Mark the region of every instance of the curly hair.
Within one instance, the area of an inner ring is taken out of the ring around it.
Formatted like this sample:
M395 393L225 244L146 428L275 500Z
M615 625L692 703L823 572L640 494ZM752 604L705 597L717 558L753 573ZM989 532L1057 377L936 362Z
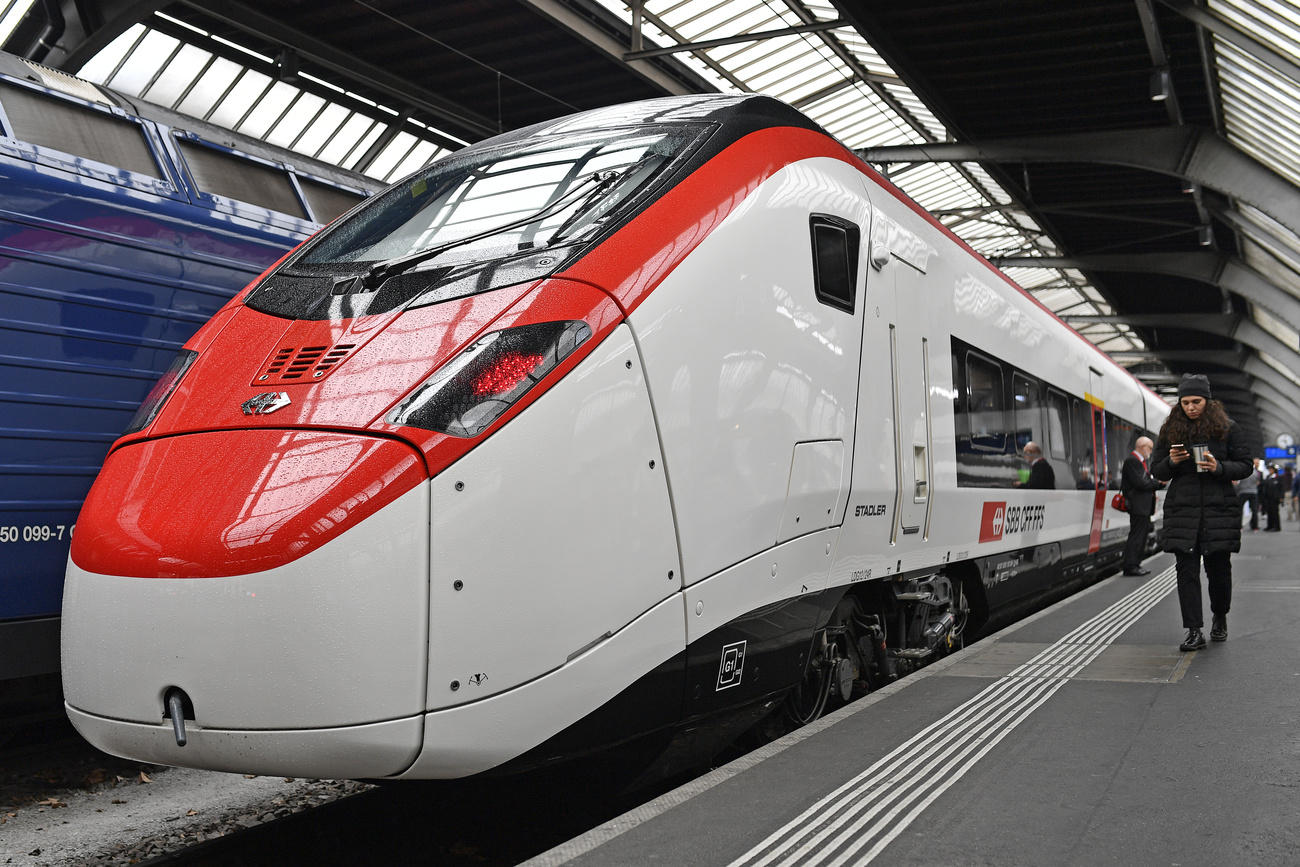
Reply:
M1181 403L1175 404L1160 430L1158 437L1158 446L1167 447L1174 443L1192 444L1226 439L1231 422L1221 401L1211 399L1200 417L1194 421L1188 417L1181 407Z

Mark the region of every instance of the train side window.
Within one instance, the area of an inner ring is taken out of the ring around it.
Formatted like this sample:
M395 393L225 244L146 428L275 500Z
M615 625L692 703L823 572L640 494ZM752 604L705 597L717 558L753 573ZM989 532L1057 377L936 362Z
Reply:
M1039 382L1016 371L1012 376L1013 420L1014 424L1015 448L1017 453L1023 452L1025 445L1032 440L1044 447L1046 438L1042 423L1039 395Z
M1006 451L1005 401L1002 368L996 361L969 351L966 359L967 417L971 447L978 450L1001 453Z
M1094 470L1092 409L1091 405L1077 398L1071 397L1071 436L1074 446L1072 457L1072 466L1076 487L1082 489L1092 489L1094 485Z
M197 187L202 192L258 206L302 219L308 218L287 171L279 167L216 148L201 142L178 137L177 143Z
M1047 406L1047 424L1049 453L1053 459L1068 460L1070 455L1068 402L1066 396L1062 393L1049 388Z
M315 221L323 224L329 222L352 207L365 198L361 193L315 181L298 174L299 185L312 212L312 216Z
M820 302L852 314L854 310L860 237L860 227L848 221L827 215L816 214L809 217L813 259L815 293Z
M1138 433L1134 425L1108 412L1106 425L1107 457L1111 487L1118 488L1124 460L1133 449Z
M11 129L6 130L10 137L40 147L48 148L153 178L163 177L141 125L103 110L81 105L40 91L0 81L0 98Z

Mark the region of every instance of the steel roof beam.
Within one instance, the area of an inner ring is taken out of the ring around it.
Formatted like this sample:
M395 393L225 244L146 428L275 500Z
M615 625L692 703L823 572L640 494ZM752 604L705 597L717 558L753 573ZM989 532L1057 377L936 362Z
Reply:
M1300 238L1294 235L1289 237L1282 234L1272 225L1251 219L1237 209L1211 207L1212 214L1239 233L1248 236L1250 241L1258 246L1281 265L1288 269L1291 274L1300 279L1300 254L1296 248Z
M1112 357L1119 363L1134 363L1149 360L1195 364L1198 371L1204 371L1206 365L1232 368L1255 378L1257 386L1263 386L1261 391L1283 406L1300 406L1300 386L1256 356L1234 351L1171 350L1158 352L1152 351L1130 351L1114 353ZM1229 372L1212 372L1207 373L1215 383L1222 377L1233 376Z
M1278 285L1239 259L1211 252L1173 253L1097 254L1067 257L995 257L989 261L1001 268L1042 268L1051 269L1072 268L1085 271L1112 271L1167 274L1191 279L1233 292L1288 322L1300 323L1300 294Z
M385 94L399 105L418 109L480 137L492 136L498 133L497 124L488 118L377 67L363 62L356 57L288 26L254 8L232 0L181 0L182 4L223 23L268 39L292 49L303 59L352 81Z
M1212 313L1180 314L1094 315L1073 314L1062 317L1069 324L1102 322L1128 324L1132 326L1181 329L1204 332L1235 340L1253 349L1264 352L1294 370L1300 370L1300 351L1284 343L1278 338L1248 319Z
M1300 235L1300 188L1207 129L1160 127L1152 128L1011 139L996 139L978 143L933 143L865 148L856 152L869 163L918 162L1079 162L1123 165L1179 177L1219 191L1228 196L1253 206Z
M1213 373L1213 389L1216 397L1250 406L1252 410L1270 414L1290 427L1300 429L1300 405L1289 401L1272 385L1249 374L1243 373ZM1161 378L1161 384L1176 385L1180 378L1177 374ZM1226 398L1223 393L1229 389L1233 398ZM1147 377L1141 377L1144 381L1151 382ZM1244 392L1245 398L1237 397Z
M1286 405L1300 406L1300 386L1295 383L1273 367L1257 357L1253 357L1246 360L1241 369L1258 380L1273 387Z
M629 58L626 44L596 25L589 19L556 0L519 0L525 5L552 21L593 47L625 64L628 69L673 96L715 91L712 86L699 79L695 87L691 87L654 64L642 59ZM698 78L691 72L692 79Z
M623 52L622 59L627 62L682 52L705 50L739 43L760 41L776 37L823 31L852 26L850 21L838 20L824 21L803 25L744 34L670 46ZM525 0L525 2L533 3L537 0Z
M1300 65L1289 59L1221 17L1186 0L1158 0L1165 6L1226 41L1285 76L1300 82Z
M145 20L167 4L168 0L103 0L95 4L83 4L68 0L61 0L53 5L62 8L63 29L54 43L28 56L50 67L74 73L87 61L133 25Z

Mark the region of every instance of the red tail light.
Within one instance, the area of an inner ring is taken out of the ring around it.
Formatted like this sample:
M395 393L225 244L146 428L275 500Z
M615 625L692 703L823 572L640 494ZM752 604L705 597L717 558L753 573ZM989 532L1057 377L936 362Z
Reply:
M516 352L509 352L496 359L493 366L483 371L474 381L471 388L474 397L485 397L507 393L516 387L545 360L545 356L538 354L527 354Z
M416 427L465 438L478 435L591 336L591 328L585 322L561 321L521 326L485 335L444 366L388 415L387 421L393 424Z

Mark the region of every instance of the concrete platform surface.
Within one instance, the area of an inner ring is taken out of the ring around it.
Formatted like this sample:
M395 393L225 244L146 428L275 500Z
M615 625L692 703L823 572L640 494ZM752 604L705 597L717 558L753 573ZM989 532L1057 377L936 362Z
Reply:
M1190 654L1177 651L1182 634L1170 554L1146 561L1153 574L1139 578L1116 576L527 863L534 865L690 864L695 865L1043 865L1291 865L1300 863L1300 575L1300 532L1288 524L1286 533L1245 533L1241 554L1234 555L1234 593L1227 641Z

